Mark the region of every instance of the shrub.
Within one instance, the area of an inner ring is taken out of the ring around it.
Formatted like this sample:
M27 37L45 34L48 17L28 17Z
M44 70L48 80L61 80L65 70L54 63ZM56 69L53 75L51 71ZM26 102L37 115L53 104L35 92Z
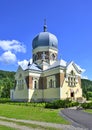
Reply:
M64 100L56 100L52 102L47 103L45 104L45 108L50 108L54 109L61 108L65 108L69 107L78 106L80 104L77 102L73 102L68 99Z
M88 102L90 103L84 103L80 105L85 109L92 109L92 102Z

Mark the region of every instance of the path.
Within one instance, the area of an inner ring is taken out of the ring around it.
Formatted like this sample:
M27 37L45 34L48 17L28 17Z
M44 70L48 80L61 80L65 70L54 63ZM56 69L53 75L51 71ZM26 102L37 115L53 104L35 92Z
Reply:
M88 130L92 130L92 114L87 113L80 110L69 109L65 109L61 111L64 115L73 121L74 121L74 122L71 122L75 125L74 123L75 121L77 123L82 127L84 127L88 129Z
M21 127L21 125L17 125L17 124L12 122L2 121L0 119L0 125L7 126L8 127L15 128L17 130L34 130L32 129L31 129L27 127L22 125Z
M85 130L87 129L78 128L80 127L75 127L71 125L67 125L52 123L42 122L38 121L24 120L16 119L12 118L8 118L0 116L0 124L3 125L15 128L17 128L17 130L33 130L33 128L32 129L25 126L17 125L16 122L21 122L30 124L34 124L46 127L48 128L49 127L55 128L59 130L62 130L60 129L65 130ZM5 121L1 121L3 120L5 120L3 119L8 120L12 122ZM36 130L38 130L38 128L34 128ZM15 123L13 122L12 121L15 121Z

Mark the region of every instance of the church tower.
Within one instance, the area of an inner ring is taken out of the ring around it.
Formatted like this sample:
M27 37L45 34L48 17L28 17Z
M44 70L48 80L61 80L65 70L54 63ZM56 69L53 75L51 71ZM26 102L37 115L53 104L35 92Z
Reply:
M33 57L33 63L35 63L39 65L43 62L41 61L43 61L49 64L50 65L52 65L55 61L56 63L58 52L58 41L56 37L56 36L51 33L47 31L47 27L46 22L45 20L43 28L43 32L41 32L33 39L32 44L33 50L33 54L32 59Z

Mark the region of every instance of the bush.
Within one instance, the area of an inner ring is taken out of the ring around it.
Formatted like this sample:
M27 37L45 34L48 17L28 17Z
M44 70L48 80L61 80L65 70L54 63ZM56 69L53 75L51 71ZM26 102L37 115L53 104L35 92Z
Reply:
M79 104L79 102L72 102L68 105L71 105L68 107L72 107L80 105Z
M78 106L80 104L77 102L73 102L68 99L64 100L56 100L52 102L47 103L45 104L45 108L50 108L54 109L61 108L65 108L69 107Z
M80 105L85 109L92 109L92 102L88 102L90 103L84 103Z

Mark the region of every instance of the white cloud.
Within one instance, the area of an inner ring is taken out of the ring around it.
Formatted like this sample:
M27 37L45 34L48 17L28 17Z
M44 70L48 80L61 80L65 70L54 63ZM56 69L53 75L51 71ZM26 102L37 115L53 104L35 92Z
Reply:
M26 60L22 60L24 61L18 61L18 65L19 65L24 69L26 69L28 64L28 61Z
M14 40L0 40L0 48L4 50L5 51L13 51L13 50L17 52L21 52L25 53L26 52L26 48L25 47L20 41Z
M84 79L88 79L88 77L86 76L81 75L83 76L80 78Z
M19 65L25 70L28 66L29 61L31 65L32 61L32 60L31 58L28 62L28 60L18 61L18 65Z
M0 57L0 61L6 64L11 64L15 63L17 59L16 60L16 55L10 51L7 51L3 53Z
M30 61L29 59L30 63L31 65L33 60L31 59L30 59Z

